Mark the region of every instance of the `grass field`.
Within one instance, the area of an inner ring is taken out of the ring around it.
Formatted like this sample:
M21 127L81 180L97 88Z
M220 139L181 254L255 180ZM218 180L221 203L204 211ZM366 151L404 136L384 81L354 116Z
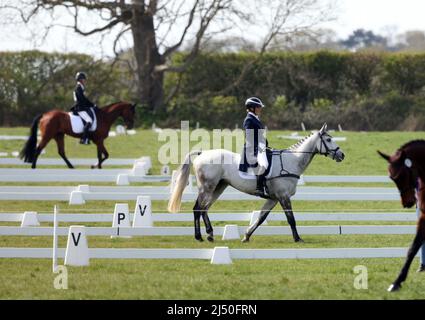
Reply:
M389 295L385 290L398 273L404 259L355 259L263 260L237 260L231 265L222 266L210 265L208 261L180 260L92 260L90 267L84 268L69 267L69 290L57 290L52 287L55 275L51 271L51 261L38 259L0 259L0 299L422 299L425 286L425 275L414 272L418 264L417 259L413 264L408 279L401 292ZM236 241L223 241L217 236L215 244L194 242L193 237L134 237L130 239L111 239L107 237L88 237L89 247L140 248L211 248L215 246L228 246L232 248L326 248L349 247L407 247L412 239L410 235L370 235L302 236L306 243L296 245L290 236L258 236L254 235L249 245ZM346 136L348 141L338 143L346 155L346 159L338 164L324 157L316 157L305 174L311 175L325 174L336 175L386 175L386 164L376 153L377 148L390 154L407 141L425 137L424 132L335 132L334 136ZM158 174L162 165L157 160L157 152L163 142L159 142L157 134L150 130L138 130L135 136L120 136L108 139L106 145L112 158L137 158L141 156L151 156L153 167L151 174ZM399 202L369 202L325 201L321 202L293 201L295 214L306 211L313 212L384 212L388 211L407 212L413 211L402 209ZM25 211L52 212L54 204L59 204L61 212L112 213L115 201L89 201L85 206L69 206L66 202L38 201L0 201L0 212L21 212ZM51 247L52 237L0 237L0 247ZM215 212L245 212L259 209L264 201L219 201L210 209ZM80 157L95 158L95 146L81 146L76 139L66 138L67 155L71 158ZM352 269L358 264L368 267L368 290L356 290L353 285L356 275ZM284 148L296 142L277 138L288 131L273 131L268 134L269 144L275 148ZM0 141L0 152L18 151L22 146L24 141ZM12 135L27 134L29 128L0 128L0 135L8 134ZM166 212L166 201L153 201L153 212ZM300 225L359 224L351 222L299 222ZM42 157L58 157L55 144L51 143ZM183 211L190 211L194 203L183 203ZM65 247L66 237L59 237L59 246ZM48 185L77 185L62 182ZM360 224L385 224L381 222L363 222ZM281 212L281 207L275 207L274 212ZM131 210L136 202L128 202ZM190 222L177 225L193 226ZM225 222L212 224L221 227ZM176 225L174 222L157 225ZM276 221L275 225L287 225ZM1 185L21 185L5 183Z

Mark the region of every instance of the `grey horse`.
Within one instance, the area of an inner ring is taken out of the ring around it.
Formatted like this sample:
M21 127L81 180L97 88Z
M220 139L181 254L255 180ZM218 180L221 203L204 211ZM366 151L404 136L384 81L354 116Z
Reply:
M238 169L240 154L220 149L204 151L193 151L187 154L184 162L178 171L174 187L168 205L168 212L178 212L180 209L182 194L188 182L190 171L191 157L197 155L193 161L193 165L199 193L193 209L194 215L195 239L203 242L200 229L200 216L204 220L208 240L214 242L213 229L208 216L208 210L229 185L242 192L254 195L256 188L256 180L243 177ZM270 212L279 202L283 208L292 231L294 242L302 241L297 231L290 198L295 194L298 180L310 163L316 154L328 156L337 162L343 161L345 155L326 130L328 125L324 124L320 130L311 134L286 150L273 150L271 169L267 177L266 185L269 191L269 197L263 206L258 219L248 228L242 241L247 243L254 231L263 223Z

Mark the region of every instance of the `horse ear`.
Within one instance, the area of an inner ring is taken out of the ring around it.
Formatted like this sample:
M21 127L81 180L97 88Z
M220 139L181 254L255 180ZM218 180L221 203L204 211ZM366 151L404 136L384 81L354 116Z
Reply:
M137 103L135 103L131 105L133 110L135 110L137 105Z
M320 133L324 133L327 129L327 123L324 123L321 129L320 128Z
M377 153L383 158L389 162L390 162L390 156L385 154L378 150L377 149Z

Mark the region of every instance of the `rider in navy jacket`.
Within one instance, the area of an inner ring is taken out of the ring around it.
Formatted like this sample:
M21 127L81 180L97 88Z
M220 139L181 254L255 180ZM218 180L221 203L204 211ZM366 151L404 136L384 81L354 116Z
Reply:
M97 106L93 103L86 97L84 93L85 89L85 82L88 78L84 72L77 72L76 79L77 83L74 92L74 97L75 105L73 106L73 110L78 113L78 114L85 122L84 128L83 135L79 143L85 144L89 144L89 130L93 122L94 118L92 108L97 109Z
M265 136L265 128L258 117L264 105L259 98L253 97L246 100L245 106L248 112L243 124L243 127L245 131L245 142L243 152L241 156L241 162L238 169L243 172L247 172L249 168L253 168L254 173L257 175L257 185L256 194L260 196L267 196L267 191L265 188L265 178L264 173L268 165L266 155L266 147L268 146L268 142Z

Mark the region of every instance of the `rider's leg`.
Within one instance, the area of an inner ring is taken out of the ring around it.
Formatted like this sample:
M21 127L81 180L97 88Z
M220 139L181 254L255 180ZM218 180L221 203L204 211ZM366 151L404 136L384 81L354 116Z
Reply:
M89 130L91 126L91 123L89 122L87 123L86 123L83 130L83 134L81 139L80 142L82 144L90 144L89 137Z
M255 194L259 196L268 196L268 195L265 183L266 181L265 174L264 176L265 168L260 166L259 165L259 169L257 173L257 182Z
M92 119L87 112L83 111L78 113L80 116L86 123L84 126L82 137L80 141L81 144L89 144L89 130L92 124Z

